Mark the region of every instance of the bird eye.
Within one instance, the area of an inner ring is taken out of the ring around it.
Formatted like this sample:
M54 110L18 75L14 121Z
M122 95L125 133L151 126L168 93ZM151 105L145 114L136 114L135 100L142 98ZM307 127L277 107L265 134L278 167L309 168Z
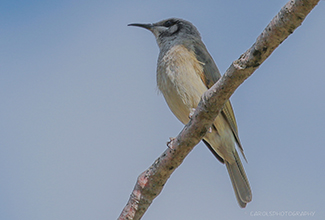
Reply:
M164 24L163 26L168 27L172 26L173 24L174 26L174 22L171 20L167 20Z

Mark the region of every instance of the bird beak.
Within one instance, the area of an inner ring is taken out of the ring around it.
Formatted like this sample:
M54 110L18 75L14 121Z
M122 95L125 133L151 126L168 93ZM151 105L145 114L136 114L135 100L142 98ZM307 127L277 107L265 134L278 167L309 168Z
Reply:
M128 24L128 26L135 26L140 27L150 30L155 26L152 24L145 24L135 23L131 23L133 24Z

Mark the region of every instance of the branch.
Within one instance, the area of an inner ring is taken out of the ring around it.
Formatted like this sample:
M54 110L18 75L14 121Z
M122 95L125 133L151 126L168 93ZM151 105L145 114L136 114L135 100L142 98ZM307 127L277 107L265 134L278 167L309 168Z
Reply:
M145 171L138 177L137 181L129 200L119 217L119 220L134 219L140 219L148 208L151 203L160 193L167 180L176 168L182 163L184 159L194 147L204 136L225 103L235 91L270 55L303 21L308 14L317 4L320 0L290 0L272 20L260 35L255 42L238 60L234 61L223 76L218 81L214 86L204 93L199 104L189 122L183 129L178 136L169 143L169 148L165 150L161 156Z

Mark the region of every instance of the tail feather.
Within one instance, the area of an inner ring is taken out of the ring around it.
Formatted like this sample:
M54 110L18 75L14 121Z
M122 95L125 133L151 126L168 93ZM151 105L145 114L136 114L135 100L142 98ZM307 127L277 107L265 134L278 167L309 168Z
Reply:
M237 200L240 206L240 207L244 208L248 202L252 201L252 195L249 183L245 172L242 164L240 160L239 156L237 152L234 152L235 163L230 163L226 161L225 162L231 181L234 189Z

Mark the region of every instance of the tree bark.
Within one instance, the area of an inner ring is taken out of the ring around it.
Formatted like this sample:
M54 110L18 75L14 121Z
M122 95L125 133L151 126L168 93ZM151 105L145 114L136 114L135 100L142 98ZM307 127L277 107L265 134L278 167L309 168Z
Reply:
M118 219L121 220L137 220L141 218L150 205L154 198L158 196L166 182L175 169L182 163L184 159L189 153L199 142L204 136L225 103L235 91L268 57L303 21L308 14L317 4L320 0L290 0L271 21L259 36L256 41L239 59L234 61L217 83L207 91L203 95L199 104L189 122L183 129L178 136L170 141L167 148L162 154L147 170L140 174L138 178L129 200Z

